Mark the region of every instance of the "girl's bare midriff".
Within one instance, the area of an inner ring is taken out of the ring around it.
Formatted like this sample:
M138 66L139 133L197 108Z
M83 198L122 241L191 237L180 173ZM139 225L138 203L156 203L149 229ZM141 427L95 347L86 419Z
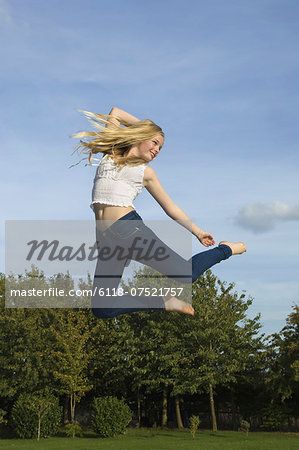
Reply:
M97 226L102 230L104 230L111 226L113 222L117 221L119 219L123 216L134 210L132 206L125 207L121 206L113 206L99 203L95 203L93 206L95 214L95 217L97 221Z

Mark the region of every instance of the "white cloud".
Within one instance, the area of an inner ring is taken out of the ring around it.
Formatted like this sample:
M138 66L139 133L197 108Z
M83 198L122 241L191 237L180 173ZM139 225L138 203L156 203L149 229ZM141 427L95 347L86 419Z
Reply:
M248 229L256 233L266 232L272 230L278 222L285 221L299 221L299 205L292 206L280 201L276 201L269 203L250 203L241 208L235 218L235 223L243 228Z

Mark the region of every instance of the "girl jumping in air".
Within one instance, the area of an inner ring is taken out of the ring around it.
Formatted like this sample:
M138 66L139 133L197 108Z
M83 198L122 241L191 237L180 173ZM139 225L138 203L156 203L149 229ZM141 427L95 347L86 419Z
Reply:
M161 241L155 233L145 225L140 216L135 210L132 202L141 191L144 186L159 204L168 216L190 230L205 247L215 246L215 242L211 234L201 229L190 220L180 207L175 204L163 188L153 168L147 164L157 157L164 143L164 134L161 128L150 120L141 120L114 106L108 115L96 114L84 111L85 115L90 118L97 131L76 133L74 137L87 139L81 140L77 148L88 154L90 163L94 154L100 153L104 155L98 166L94 181L91 206L95 214L97 239L99 254L94 277L92 308L94 314L100 318L110 318L121 314L148 309L174 311L194 315L194 310L190 304L169 294L162 296L133 296L128 293L121 295L115 295L125 267L131 259L152 267L160 273L169 277L178 273L177 278L182 282L193 282L208 269L233 255L245 253L246 245L242 242L235 243L223 241L216 247L194 255L190 260L186 260ZM151 243L151 251L156 257L146 258L136 243ZM160 250L164 249L165 257L158 257Z

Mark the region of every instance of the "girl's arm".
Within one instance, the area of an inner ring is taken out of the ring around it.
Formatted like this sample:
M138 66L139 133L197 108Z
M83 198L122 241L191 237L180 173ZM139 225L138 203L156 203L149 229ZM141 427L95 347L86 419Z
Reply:
M120 109L116 107L112 107L111 112L110 110L109 115L116 116L124 120L125 121L130 124L134 124L140 121L139 119L123 110ZM118 126L120 126L120 122L115 118L111 117L108 121ZM109 127L109 123L105 126Z
M187 221L180 224L190 230L192 234L196 236L204 246L208 247L215 244L215 242L211 234L202 230L196 225L192 222L182 209L175 204L166 192L160 183L158 178L153 168L148 165L145 169L143 183L148 191L155 199L160 205L168 216L177 221Z

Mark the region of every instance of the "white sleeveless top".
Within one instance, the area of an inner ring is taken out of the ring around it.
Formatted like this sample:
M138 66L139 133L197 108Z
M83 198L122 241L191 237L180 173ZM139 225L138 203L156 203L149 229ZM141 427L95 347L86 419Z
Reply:
M94 180L92 195L92 202L90 206L93 210L93 204L99 203L116 206L130 206L134 207L133 201L141 192L143 188L143 179L146 163L136 166L125 166L120 169L115 164L113 160L109 155L105 155L98 166Z

